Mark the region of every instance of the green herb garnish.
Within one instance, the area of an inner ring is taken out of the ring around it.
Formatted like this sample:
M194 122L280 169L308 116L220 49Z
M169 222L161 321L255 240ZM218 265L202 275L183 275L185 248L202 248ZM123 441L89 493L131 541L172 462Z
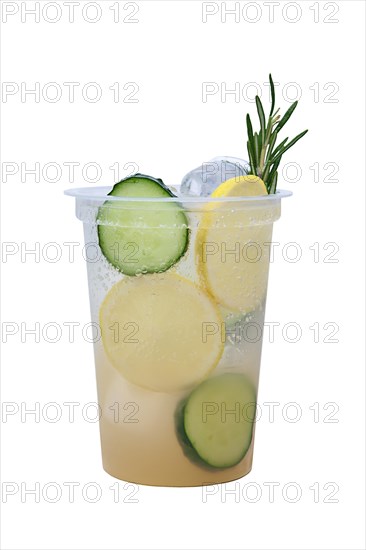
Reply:
M267 124L262 103L258 95L255 100L260 123L260 128L259 132L253 132L252 122L248 113L246 117L248 139L247 144L250 166L250 173L259 177L264 181L269 194L275 193L278 179L278 168L283 154L307 133L308 129L302 132L289 142L287 137L275 148L278 133L283 127L289 119L297 106L297 101L291 105L282 118L279 114L279 109L275 110L275 89L271 74L270 73L269 78L271 94L271 108Z

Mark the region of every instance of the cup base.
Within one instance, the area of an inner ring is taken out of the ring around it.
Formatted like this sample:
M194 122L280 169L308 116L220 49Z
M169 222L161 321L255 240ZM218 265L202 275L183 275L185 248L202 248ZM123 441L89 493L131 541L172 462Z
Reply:
M155 482L150 479L146 479L142 476L137 478L128 476L122 477L108 471L108 468L103 465L103 469L107 474L116 479L129 483L147 486L156 487L170 487L183 488L198 487L214 485L228 483L242 478L246 476L251 472L252 468L251 465L248 470L240 474L234 475L220 476L220 479L215 481L212 480L208 481L203 480L201 481L184 483L176 482L172 481L172 482L167 481L163 482Z
M214 470L214 469L206 470L192 464L188 464L188 468L183 466L177 469L177 463L173 463L169 469L169 463L165 463L163 467L158 467L150 462L145 463L144 468L136 469L136 465L131 462L126 462L122 465L112 460L116 457L103 455L103 468L106 473L119 480L135 484L160 487L197 487L227 483L241 478L249 474L252 469L254 440L254 436L245 457L237 464L231 468Z

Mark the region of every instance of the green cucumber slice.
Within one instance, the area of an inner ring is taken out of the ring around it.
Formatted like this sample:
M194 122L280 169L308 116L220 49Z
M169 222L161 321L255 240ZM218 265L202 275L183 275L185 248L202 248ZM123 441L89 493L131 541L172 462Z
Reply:
M132 201L127 202L117 201L106 201L99 209L97 220L99 244L102 252L106 259L115 267L124 274L133 276L142 273L164 272L179 260L187 250L189 234L187 217L182 207L176 202ZM176 196L159 180L146 175L137 174L126 178L115 185L109 195L116 197L137 198L163 198Z
M255 416L256 391L245 375L228 373L207 380L199 385L189 396L183 408L183 422L184 434L181 441L187 450L186 438L201 460L208 465L215 468L226 468L234 466L242 460L247 452L251 443Z

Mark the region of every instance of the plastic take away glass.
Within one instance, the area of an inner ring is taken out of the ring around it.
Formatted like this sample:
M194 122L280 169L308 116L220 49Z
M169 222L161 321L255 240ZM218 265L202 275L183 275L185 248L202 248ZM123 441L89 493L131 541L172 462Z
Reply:
M94 345L98 397L101 413L99 422L104 469L114 477L131 482L160 486L197 486L231 481L248 474L252 466L256 405L273 223L280 217L281 199L292 194L284 190L268 196L215 198L205 197L132 198L108 196L109 187L71 189L65 193L76 198L76 215L83 223L88 260L87 265L92 322L98 327Z

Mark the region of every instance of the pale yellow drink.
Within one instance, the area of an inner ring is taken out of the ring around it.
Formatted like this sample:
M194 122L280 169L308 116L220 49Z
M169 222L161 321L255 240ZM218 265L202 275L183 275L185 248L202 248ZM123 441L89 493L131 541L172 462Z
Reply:
M130 482L166 486L192 486L229 481L247 474L251 470L255 427L254 408L258 384L273 221L280 216L280 202L282 194L257 198L230 198L219 201L192 200L183 202L189 225L189 245L183 257L164 273L130 276L120 273L100 254L97 261L87 263L92 320L100 325L102 336L95 344L95 358L99 403L101 408L100 429L104 469L113 476ZM205 421L218 423L230 446L230 433L238 439L238 423L243 424L244 407L250 427L243 450L243 456L228 452L226 462L224 445L215 459L210 441L202 442L189 432L193 419L188 417L188 403L194 391L213 379L230 380L227 375L241 375L252 389L254 405L249 415L249 400L236 403L232 413L226 408L225 397L202 402L201 428L205 430ZM77 193L77 216L84 221L85 243L98 243L97 223L98 210L103 204L100 188L86 198L86 191Z

